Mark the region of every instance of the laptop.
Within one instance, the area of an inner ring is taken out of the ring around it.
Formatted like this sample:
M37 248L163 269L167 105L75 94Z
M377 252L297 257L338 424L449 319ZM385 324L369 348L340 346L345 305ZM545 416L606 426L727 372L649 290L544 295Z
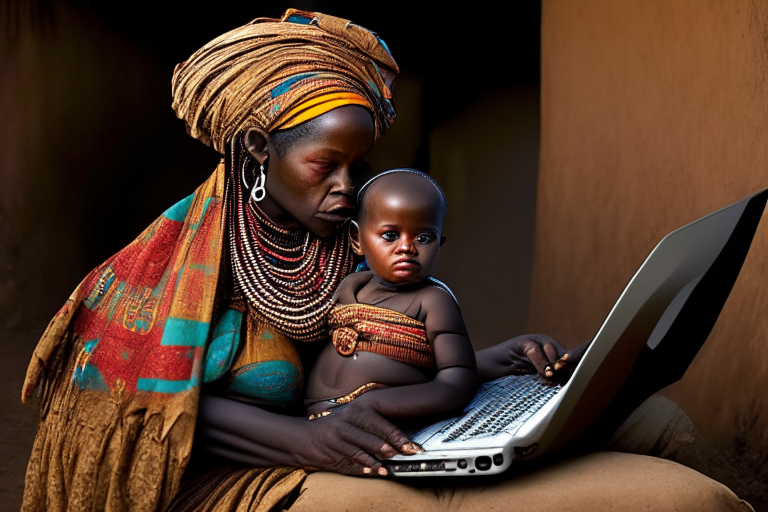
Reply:
M555 387L540 382L537 375L507 376L481 385L475 397L460 415L406 431L408 435L426 450L420 455L398 455L383 462L395 477L490 475L505 471L511 464L548 454L576 440L606 439L640 403L659 390L681 378L709 335L742 267L768 198L766 189L671 232L658 243L632 278L607 316L567 383Z

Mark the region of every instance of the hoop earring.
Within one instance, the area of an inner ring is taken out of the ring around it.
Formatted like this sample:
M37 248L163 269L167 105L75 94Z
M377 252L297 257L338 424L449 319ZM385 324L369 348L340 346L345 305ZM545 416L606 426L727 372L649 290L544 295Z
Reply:
M243 159L243 161L241 169L241 181L243 186L246 190L250 189L250 187L247 182L246 177L246 171L248 167L249 162L249 158L247 157Z
M259 202L263 200L266 195L266 190L265 186L266 182L265 169L262 163L260 166L260 176L257 178L251 191L251 197L255 202Z
M265 186L266 182L265 169L264 165L260 163L260 174L256 179L252 187L247 184L246 174L252 159L253 158L247 157L243 159L241 171L241 177L242 183L246 190L251 189L250 196L256 203L263 200L266 195L266 191Z

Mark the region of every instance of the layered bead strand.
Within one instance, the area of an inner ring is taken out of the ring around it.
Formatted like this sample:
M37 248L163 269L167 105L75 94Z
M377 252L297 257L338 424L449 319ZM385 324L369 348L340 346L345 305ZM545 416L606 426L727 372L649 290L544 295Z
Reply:
M241 180L239 157L242 153L238 143L233 143L231 149L226 195L232 268L236 284L250 308L265 319L277 330L294 339L305 341L316 341L327 337L327 314L332 304L332 297L339 284L353 269L353 255L349 242L349 225L340 230L336 235L322 239L305 229L285 229L272 222L251 199Z

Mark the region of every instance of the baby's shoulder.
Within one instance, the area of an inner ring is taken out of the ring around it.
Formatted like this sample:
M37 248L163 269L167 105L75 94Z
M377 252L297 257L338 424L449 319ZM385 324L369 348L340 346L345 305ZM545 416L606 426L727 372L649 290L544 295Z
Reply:
M422 307L427 311L432 308L448 309L453 310L460 310L458 302L455 296L449 287L444 283L430 276L426 280L425 285L421 292L422 302Z
M334 296L335 301L340 304L348 304L357 302L356 300L355 293L366 283L372 278L373 274L371 271L361 271L350 274L340 283Z
M424 314L424 321L428 331L433 336L437 333L453 333L466 335L466 327L457 301L451 290L444 283L432 278L430 283L423 289L424 293L421 306Z

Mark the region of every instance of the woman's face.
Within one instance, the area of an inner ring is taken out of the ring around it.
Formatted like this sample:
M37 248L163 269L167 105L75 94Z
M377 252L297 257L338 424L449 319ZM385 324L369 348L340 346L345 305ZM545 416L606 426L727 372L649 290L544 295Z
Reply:
M302 225L317 235L323 237L330 236L343 222L354 214L355 200L352 174L357 164L373 147L375 130L371 114L365 108L352 105L335 109L319 117L311 134L290 146L285 155L281 157L271 142L268 147L266 196L258 205L274 222L284 226Z

